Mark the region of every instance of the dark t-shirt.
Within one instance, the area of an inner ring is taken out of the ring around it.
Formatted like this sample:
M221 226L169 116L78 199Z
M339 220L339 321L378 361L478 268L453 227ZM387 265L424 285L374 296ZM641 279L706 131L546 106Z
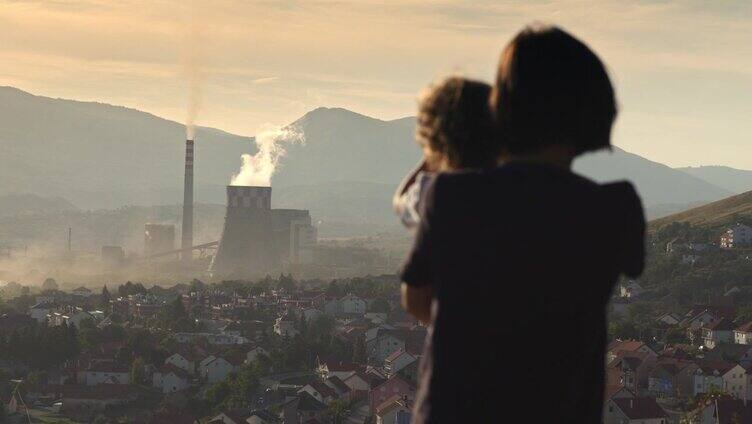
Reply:
M510 164L488 171L441 174L428 186L423 201L422 221L402 272L403 281L412 286L433 285L435 295L432 307L432 324L423 358L420 386L414 410L414 423L478 423L515 422L599 423L601 419L606 333L605 306L620 272L635 277L643 270L645 224L640 200L630 183L599 184L552 166L533 164Z

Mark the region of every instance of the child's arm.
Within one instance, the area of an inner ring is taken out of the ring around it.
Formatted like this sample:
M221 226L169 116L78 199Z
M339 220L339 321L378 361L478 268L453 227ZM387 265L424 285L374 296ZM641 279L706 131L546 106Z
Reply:
M399 186L393 198L393 205L395 212L402 222L404 226L410 229L416 227L420 220L420 218L418 210L422 192L428 178L424 173L426 168L424 160L413 171L412 170Z
M401 212L400 208L401 206L400 201L411 185L412 186L415 182L416 178L419 173L427 170L426 163L425 159L421 159L417 166L411 171L407 175L398 186L394 194L393 199L393 206L398 216Z

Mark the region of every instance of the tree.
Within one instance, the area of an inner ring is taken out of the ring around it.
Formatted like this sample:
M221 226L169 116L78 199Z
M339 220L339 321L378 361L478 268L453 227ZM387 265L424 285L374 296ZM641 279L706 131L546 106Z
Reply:
M42 284L42 289L43 291L52 290L58 290L58 285L55 280L56 279L50 278L46 278Z
M143 360L141 357L137 357L133 362L131 368L131 380L132 384L140 384L144 382L145 375L144 372L144 367L145 365Z
M106 285L102 288L102 292L100 296L100 305L103 307L108 307L110 303L111 299L111 296Z
M189 287L189 291L192 292L201 292L205 290L205 284L201 281L197 279L193 279L190 284Z
M187 318L188 316L187 312L183 304L181 296L177 296L169 306L168 311L168 319L173 323L183 318Z

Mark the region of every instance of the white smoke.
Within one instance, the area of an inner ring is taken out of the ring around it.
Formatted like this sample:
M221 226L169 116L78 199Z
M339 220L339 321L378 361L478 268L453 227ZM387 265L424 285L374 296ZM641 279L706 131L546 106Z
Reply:
M203 57L203 37L202 28L197 17L198 11L193 7L189 20L185 25L185 36L184 47L183 70L187 81L188 97L185 126L186 126L186 139L194 140L196 120L201 106L204 76Z
M299 130L289 127L278 127L266 125L255 135L255 143L258 149L254 155L244 154L241 157L242 162L240 170L231 180L231 185L246 186L270 186L272 177L275 172L280 160L287 152L284 144L305 143L304 135Z

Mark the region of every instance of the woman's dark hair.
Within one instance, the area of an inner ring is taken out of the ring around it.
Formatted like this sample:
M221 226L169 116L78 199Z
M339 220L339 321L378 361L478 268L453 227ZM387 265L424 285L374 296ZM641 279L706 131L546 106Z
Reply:
M556 27L526 27L511 41L502 54L495 87L491 96L491 106L497 125L499 140L505 150L513 154L533 152L543 147L553 145L565 145L573 147L577 154L610 146L611 129L617 110L613 87L603 64L593 51L575 37Z
M459 77L448 77L433 85L422 95L419 104L417 135L418 140L446 157L449 164L455 168L475 168L492 166L497 163L499 152L498 143L492 135L493 122L488 101L492 89L488 84Z

